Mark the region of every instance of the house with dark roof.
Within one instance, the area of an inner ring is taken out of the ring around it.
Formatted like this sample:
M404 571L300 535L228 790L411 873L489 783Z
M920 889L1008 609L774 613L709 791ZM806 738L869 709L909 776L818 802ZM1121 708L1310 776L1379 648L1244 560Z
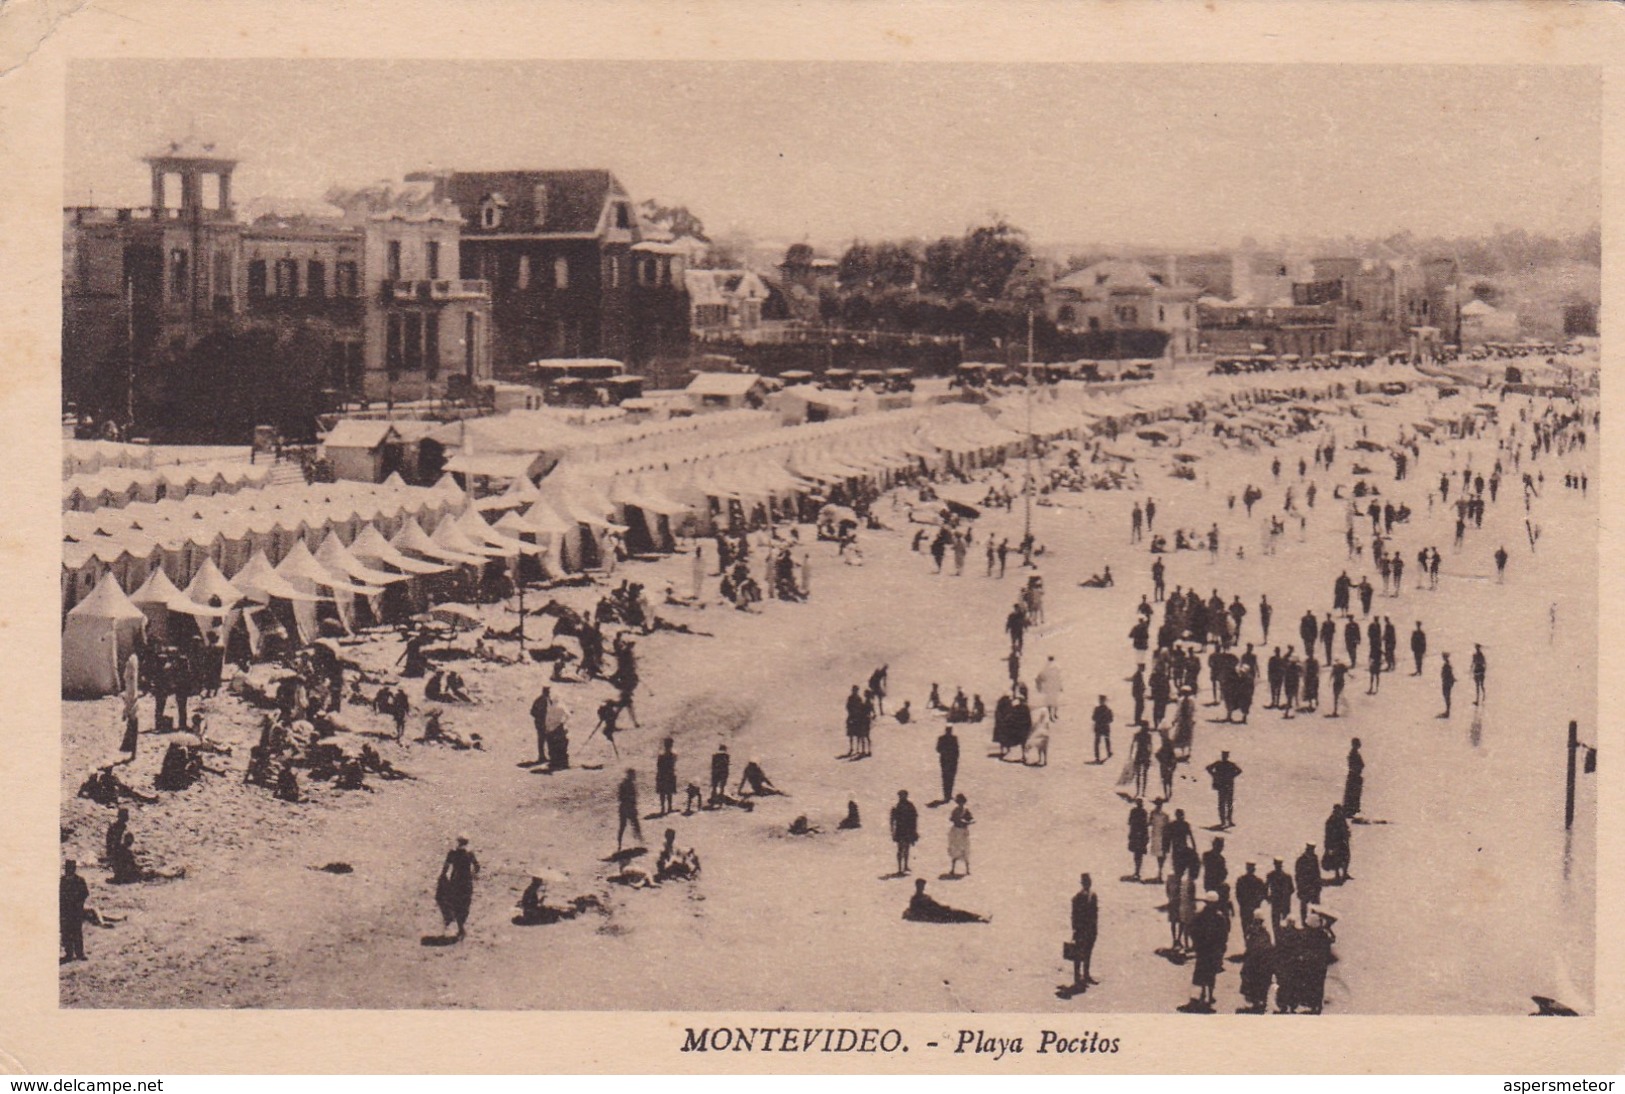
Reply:
M463 171L410 176L435 182L439 192L462 212L461 277L490 282L492 293L492 358L498 376L519 377L530 362L551 358L608 357L638 366L686 331L687 313L680 271L673 275L674 253L633 252L642 239L632 198L609 170L590 170Z

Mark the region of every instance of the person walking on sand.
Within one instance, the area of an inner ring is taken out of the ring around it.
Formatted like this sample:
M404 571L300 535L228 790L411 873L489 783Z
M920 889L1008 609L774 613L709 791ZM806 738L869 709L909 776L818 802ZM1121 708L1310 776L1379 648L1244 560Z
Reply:
M623 850L624 835L629 827L638 842L637 846L642 846L644 837L641 831L635 768L627 768L623 778L618 787L618 815L617 854Z
M455 923L457 940L464 939L466 932L466 923L471 907L474 883L481 867L475 855L468 847L469 839L465 836L458 836L455 847L447 853L437 883L436 901L447 929Z
M1455 673L1447 652L1441 654L1442 665L1440 675L1440 681L1444 704L1444 710L1440 717L1448 719L1451 714L1451 702L1453 689L1456 681Z
M1208 765L1206 769L1211 778L1217 797L1220 826L1224 828L1234 827L1234 799L1235 781L1242 772L1241 768L1230 760L1228 751L1222 751L1220 759Z
M1143 800L1136 798L1128 818L1128 849L1133 858L1134 866L1132 877L1136 880L1140 880L1144 858L1149 848L1150 827L1149 816L1144 807Z
M917 809L909 799L907 790L899 790L897 803L891 809L889 821L891 837L896 847L897 877L909 874L909 857L911 848L919 839Z
M943 733L936 742L941 780L942 794L941 802L945 803L954 800L954 788L960 756L960 740L954 735L952 724L946 724Z
M962 792L954 798L955 806L950 816L950 825L948 837L948 850L950 858L950 877L958 876L957 871L958 865L963 863L966 877L970 876L970 841L969 828L974 822L974 817L968 808L966 796Z
M1073 896L1071 907L1072 955L1074 974L1074 986L1080 991L1086 991L1088 986L1100 983L1089 974L1092 954L1098 935L1099 911L1098 898L1092 889L1091 875L1085 873L1080 876L1080 891Z
M1362 805L1365 761L1361 752L1361 742L1359 738L1352 738L1350 749L1347 755L1347 765L1343 803L1344 814L1351 819L1359 816Z
M1105 695L1100 695L1097 707L1093 711L1092 717L1094 732L1094 763L1101 764L1112 757L1112 750L1110 734L1114 715L1107 703ZM1104 757L1100 754L1103 746L1105 751Z
M661 750L656 759L656 788L661 816L667 815L675 810L674 800L678 783L676 766L677 758L673 750L674 740L669 737L663 740Z

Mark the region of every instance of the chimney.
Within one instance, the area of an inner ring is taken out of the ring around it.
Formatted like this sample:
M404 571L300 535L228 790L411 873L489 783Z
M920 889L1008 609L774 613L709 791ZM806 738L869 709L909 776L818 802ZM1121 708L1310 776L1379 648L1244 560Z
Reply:
M442 169L411 172L405 176L405 182L433 182L432 197L434 201L444 201L449 200L449 191L450 181L454 172Z

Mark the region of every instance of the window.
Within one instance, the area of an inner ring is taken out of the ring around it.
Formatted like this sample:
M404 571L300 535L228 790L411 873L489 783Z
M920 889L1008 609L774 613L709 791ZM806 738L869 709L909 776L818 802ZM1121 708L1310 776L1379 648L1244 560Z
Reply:
M626 203L618 202L614 205L615 227L619 229L631 229L631 220L629 207Z
M424 353L426 378L432 380L438 377L440 369L439 320L439 312L431 312L424 317Z
M402 243L398 240L393 240L388 242L387 263L387 278L393 281L402 280Z
M1088 329L1092 332L1098 332L1100 329L1100 319L1096 316L1090 316L1088 320Z
M464 362L465 374L470 378L474 378L476 371L476 348L477 318L472 312L465 314L464 347Z
M531 279L531 272L530 259L528 255L521 255L518 260L517 289L524 290L529 288Z
M359 287L358 268L356 263L352 261L341 261L335 264L335 294L339 296L352 297L359 295Z
M307 263L306 284L306 295L318 298L325 297L327 293L325 262L312 260Z
M247 293L250 299L256 300L265 298L267 291L267 265L264 259L254 259L248 263L248 274Z
M403 360L403 317L398 314L390 314L388 323L386 345L386 370L389 380L395 380L402 368Z
M170 288L171 296L180 299L189 295L189 270L188 251L178 248L171 251L169 268L170 272Z
M404 369L409 372L420 372L423 368L423 345L422 316L416 313L409 313L404 316L403 327L404 359Z
M548 187L544 184L537 184L533 186L532 201L534 213L533 221L535 228L542 228L546 221L548 212Z
M1072 305L1064 305L1058 309L1057 317L1057 321L1064 324L1070 324L1076 322L1076 311Z
M202 208L209 211L218 211L221 207L221 176L213 173L200 175L201 199Z
M1157 313L1157 318L1159 323L1165 322L1166 317L1165 314L1165 310L1162 306L1158 306Z
M217 310L230 310L233 286L231 254L226 251L216 251L213 256L213 293Z
M657 283L658 267L657 260L651 257L643 260L640 267L641 279L645 285L653 285Z
M440 276L440 251L441 245L439 241L430 240L426 244L426 277L430 280L438 280Z
M298 262L293 259L280 259L275 264L275 295L279 297L292 297L297 295L298 269Z
M184 190L182 177L179 173L167 172L162 177L162 201L166 210L173 211L180 209L183 203L183 194Z
M486 229L494 229L502 225L503 207L507 204L501 193L492 193L482 200L480 207L480 225Z
M567 258L559 255L554 262L554 283L556 288L565 289L569 287L569 263Z

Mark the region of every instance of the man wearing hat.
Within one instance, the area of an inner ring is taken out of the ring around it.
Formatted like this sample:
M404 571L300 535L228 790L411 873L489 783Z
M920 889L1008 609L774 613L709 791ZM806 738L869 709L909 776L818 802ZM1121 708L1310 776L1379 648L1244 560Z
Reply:
M67 962L86 959L83 942L83 926L86 904L89 895L88 886L83 877L78 874L76 860L69 859L65 863L59 886L59 920L63 960Z
M1264 878L1267 894L1267 898L1271 906L1271 921L1272 929L1278 936L1283 919L1290 916L1292 899L1295 892L1293 878L1284 869L1284 860L1276 856L1273 860L1273 870Z
M720 743L711 758L711 770L710 793L708 804L713 805L719 804L720 800L726 796L731 767L731 762L726 743Z
M1304 851L1296 861L1294 871L1297 894L1300 901L1301 916L1306 919L1308 915L1310 905L1318 904L1321 895L1322 881L1320 862L1313 843L1307 843Z
M1245 924L1251 920L1267 897L1267 887L1265 881L1256 874L1256 863L1248 860L1245 864L1245 872L1236 880L1234 893L1241 915L1241 921Z
M1085 872L1080 878L1080 891L1074 895L1071 906L1072 946L1072 956L1074 968L1074 984L1079 991L1085 991L1089 984L1099 984L1090 974L1090 963L1098 932L1098 896L1092 892L1091 876Z
M1105 695L1099 695L1098 703L1092 714L1094 733L1094 763L1099 764L1112 757L1111 730L1114 714L1107 704ZM1105 756L1100 755L1104 745Z

